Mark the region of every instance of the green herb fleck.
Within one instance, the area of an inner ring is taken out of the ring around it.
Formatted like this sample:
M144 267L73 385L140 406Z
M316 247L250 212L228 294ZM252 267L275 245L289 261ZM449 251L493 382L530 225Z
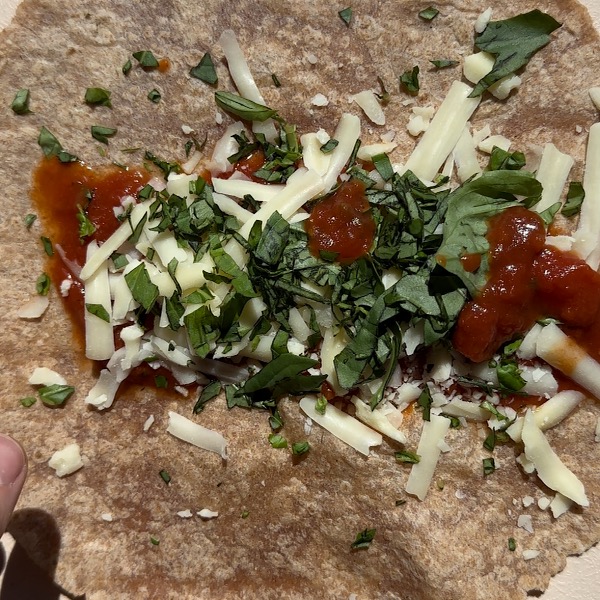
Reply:
M25 397L20 400L21 405L26 408L30 407L37 402L37 398L36 398L32 396L28 396L30 397Z
M338 13L339 16L346 25L348 27L350 27L351 22L353 14L352 8L351 7L347 7L347 8L340 10Z
M276 433L271 433L268 437L268 441L273 448L287 448L288 444L287 440L280 434Z
M159 103L161 99L161 93L155 88L153 88L148 94L148 99L154 103Z
M74 392L75 388L71 386L58 384L54 384L42 387L37 391L43 403L48 406L58 406L63 404Z
M77 219L79 223L79 237L82 241L85 238L90 236L95 233L96 227L88 217L81 206L78 206Z
M315 408L315 409L318 414L324 415L326 411L328 404L327 398L323 395L319 395L316 401Z
M271 76L273 82L276 88L277 88L281 87L281 83L278 77L275 73L272 73Z
M128 75L132 68L132 63L130 59L129 59L123 64L122 68L122 72L124 75Z
M38 143L43 150L44 156L48 157L57 156L60 162L67 163L77 161L77 157L65 151L58 140L46 127L41 127L38 139Z
M159 471L159 475L164 482L165 484L169 484L171 480L171 476L170 475L166 470L163 469Z
M110 108L112 107L111 99L111 92L103 88L97 87L86 88L86 90L84 98L85 102L91 105L100 106L104 106Z
M249 515L249 511L247 510L243 510L240 516L242 519L246 519Z
M24 88L19 90L18 90L11 104L11 108L15 114L20 115L24 115L29 114L32 112L29 108L29 90Z
M509 539L508 537L508 547L509 551L514 552L516 549L516 542L514 538L510 537Z
M108 144L108 138L116 134L118 129L108 127L93 125L95 126L91 126L91 134L93 138L102 143Z
M52 257L54 254L53 246L51 240L45 236L41 236L40 238L42 242L44 250L47 256Z
M29 230L37 218L37 215L36 215L32 213L28 213L24 218L24 223L27 229Z
M168 387L168 382L167 378L163 375L158 375L156 376L155 377L155 386L159 389L167 389Z
M381 153L373 156L372 161L377 171L384 181L390 181L394 174L394 171L389 158L387 154Z
M154 536L150 536L150 541L152 545L157 546L160 544L160 540Z
M407 501L404 499L400 499L395 501L395 505L396 507L405 505Z
M482 461L483 471L484 477L486 477L491 474L495 471L495 462L493 458L484 458Z
M51 283L50 277L44 272L37 278L36 283L36 290L38 294L44 296L48 294L50 289Z
M428 21L432 21L439 13L439 10L438 10L432 6L429 6L429 7L423 10L418 13L418 16L424 20Z
M368 548L371 544L374 538L376 533L376 529L375 528L371 529L366 529L358 533L354 541L351 545L351 549L364 549Z
M206 403L215 398L219 395L222 389L222 385L220 381L216 380L206 385L203 389L199 397L194 406L193 411L194 414L199 414L203 410Z
M151 281L145 265L142 263L124 276L127 284L135 300L143 307L146 312L150 311L159 295L159 288Z
M581 182L570 182L567 194L566 200L561 210L561 214L567 218L579 214L581 207L585 197L585 193Z
M298 456L306 454L309 451L310 447L309 443L307 441L303 441L301 442L297 442L292 445L292 453L294 456Z
M456 60L446 59L433 59L435 60L430 60L430 61L436 68L441 69L453 67L458 65L460 63Z
M218 106L224 110L246 121L257 121L262 122L276 115L277 111L271 109L263 105L259 104L235 94L223 91L215 92L215 100Z
M405 71L400 77L400 87L404 90L411 95L417 95L419 91L420 87L419 82L419 66L415 66L410 70Z
M138 51L133 53L133 57L137 60L140 66L148 69L157 68L159 67L159 63L154 54L150 51Z
M410 451L399 451L395 453L396 462L397 461L401 463L416 464L420 462L420 455Z
M105 322L110 323L111 319L109 314L106 308L101 304L89 303L85 304L87 312L96 316Z
M190 70L189 75L208 84L213 85L219 81L213 61L209 53L207 51L203 56L198 64Z

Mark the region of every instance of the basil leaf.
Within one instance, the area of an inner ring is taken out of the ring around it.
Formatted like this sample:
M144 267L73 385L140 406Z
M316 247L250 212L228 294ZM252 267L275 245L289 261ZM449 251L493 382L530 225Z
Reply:
M431 408L433 401L429 387L426 385L422 391L417 401L417 405L422 408L423 420L428 421L432 420L430 417L431 413Z
M160 91L155 88L148 93L148 99L154 103L159 103L161 99L161 95Z
M168 387L168 382L167 378L163 375L159 375L155 376L155 384L156 388L161 389L167 389Z
M168 485L169 484L171 480L171 476L170 475L165 469L159 471L159 475L164 482L164 483Z
M123 64L122 68L122 72L124 75L128 75L132 68L132 63L130 59L129 59Z
M107 323L111 322L110 316L108 312L105 307L101 304L86 303L85 305L88 312L96 316Z
M385 182L390 181L394 174L394 171L389 158L387 154L382 153L377 155L373 156L372 161L377 171Z
M41 236L40 239L41 239L44 250L47 256L52 257L54 254L53 246L51 240L45 236Z
M339 141L333 138L329 140L324 144L320 147L320 151L325 154L329 154L330 153L338 146L339 142Z
M25 227L29 230L37 218L37 215L33 214L34 213L29 213L24 217L24 221Z
M273 82L276 88L277 88L281 87L281 83L278 77L275 73L272 73L271 76Z
M351 549L355 549L368 548L371 544L374 538L376 533L376 529L366 529L358 533L354 541L351 545Z
M439 13L439 10L438 10L432 6L429 6L429 7L423 10L418 13L418 16L424 20L428 21L432 21Z
M534 54L550 42L550 34L562 25L553 18L537 9L527 13L516 16L506 20L489 22L484 31L475 38L475 46L479 49L495 56L494 66L490 72L478 82L469 97L479 96L491 85L503 78L517 71L526 65Z
M214 399L220 394L222 389L222 385L219 380L215 380L205 385L199 397L194 406L193 411L194 414L199 414L204 408L207 402Z
M97 87L93 87L91 88L87 88L85 94L84 98L85 102L91 105L105 106L110 108L112 107L111 100L111 92L103 88Z
M570 182L567 195L566 200L561 210L561 214L566 217L571 217L579 213L585 197L585 192L581 182Z
M138 51L133 53L133 57L137 60L140 66L148 69L157 68L159 67L159 62L151 51Z
M435 60L430 60L430 64L431 62L436 68L441 69L453 67L458 65L460 61L448 59L433 59Z
M516 549L516 542L514 538L510 537L507 542L509 551L514 552Z
M46 273L42 273L36 280L36 290L38 294L44 296L48 295L50 290L51 282L50 277Z
M93 138L102 143L108 144L108 138L116 134L118 129L101 126L91 126L91 134Z
M407 92L412 95L417 95L420 88L418 75L419 75L419 66L415 66L410 70L405 71L400 77L400 87L404 89Z
M37 398L31 396L29 397L25 397L20 400L21 405L26 408L28 408L32 406L37 402Z
M400 451L395 453L395 457L398 462L412 464L416 464L420 462L420 455L413 452L407 451Z
M347 8L340 10L338 13L339 16L346 25L348 27L350 26L353 14L352 8L351 7L347 7Z
M319 395L316 402L315 407L316 412L319 414L323 415L327 412L326 411L328 405L328 402L327 398L323 395Z
M521 372L516 361L509 359L502 359L498 364L496 368L496 372L499 384L508 391L520 391L526 384L526 382L521 375Z
M52 385L41 387L38 391L40 398L45 405L50 406L58 406L63 404L74 392L75 388L71 386L58 384L52 384Z
M143 262L128 273L124 275L127 284L135 300L143 307L146 312L150 311L159 295L159 288L151 281L146 268Z
M213 85L218 82L218 78L214 64L210 55L207 51L203 56L198 64L189 71L190 76L199 79L205 83Z
M218 106L224 110L246 121L257 121L262 122L275 116L278 112L263 105L259 104L235 94L223 91L219 91L215 93L215 100Z
M57 156L60 162L66 163L78 161L77 157L65 151L58 140L46 127L42 126L38 138L38 143L43 150L44 156L48 157Z
M496 170L518 170L524 167L526 163L526 159L523 153L518 151L511 153L495 146L492 150L492 153L488 164L487 169L491 171Z
M79 223L78 233L81 240L94 234L96 230L95 226L84 211L81 206L78 206L78 212L76 216Z
M32 112L29 108L29 90L25 88L18 90L11 104L11 108L15 114L20 115L24 115L29 114Z
M495 462L493 458L484 458L482 461L483 471L484 477L486 477L491 474L495 471Z
M271 433L268 437L268 441L273 448L277 448L279 449L288 447L288 443L286 439L280 434L276 433Z
M303 441L301 442L297 442L292 445L292 454L295 456L299 456L305 454L309 451L310 447L309 443L307 441Z

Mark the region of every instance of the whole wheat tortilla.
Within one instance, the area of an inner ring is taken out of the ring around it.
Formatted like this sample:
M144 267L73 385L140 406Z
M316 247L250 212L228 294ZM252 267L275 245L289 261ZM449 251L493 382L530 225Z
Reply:
M27 232L22 219L31 209L28 196L32 170L42 156L36 141L40 126L47 126L68 150L91 164L133 160L117 149L141 146L169 159L184 160L182 124L191 126L212 145L229 121L217 127L212 88L186 75L207 50L217 61L221 89L233 89L216 42L223 29L234 29L267 102L306 132L321 126L330 131L342 112L359 110L348 103L348 95L375 86L380 75L393 93L385 128L362 124L367 140L393 128L401 145L394 158L404 160L415 143L404 130L410 111L397 91L397 76L418 63L422 85L416 104L438 106L459 68L434 71L428 59L457 58L472 51L473 24L483 6L473 0L436 3L440 15L430 23L417 17L423 2L353 2L354 21L348 29L337 15L340 5L314 1L148 1L26 0L0 41L0 157L3 206L0 216L0 289L3 386L0 429L20 439L28 452L30 474L9 530L32 557L68 592L89 598L292 598L429 599L524 598L529 590L542 590L564 565L566 555L584 551L600 539L600 445L593 443L598 406L591 400L547 436L558 454L585 484L591 507L573 510L556 520L535 505L524 509L521 498L553 496L534 476L525 476L514 462L520 449L505 445L495 452L497 471L484 480L481 467L483 431L474 426L450 431L447 438L451 451L442 455L431 491L423 503L403 493L408 471L394 461L395 446L385 442L368 460L315 426L307 437L296 402L283 401L284 435L291 440L309 439L312 449L306 459L294 465L288 452L268 446L269 427L265 413L226 409L221 401L212 403L195 420L224 434L229 442L229 462L180 442L165 433L167 409L190 415L192 400L163 395L152 388L129 392L104 413L88 409L82 401L94 380L91 366L83 362L57 294L53 290L50 309L38 323L19 320L15 313L34 290L36 276L44 269L39 223ZM486 98L473 120L476 129L487 123L523 150L552 141L576 158L575 178L580 177L587 129L598 117L586 93L600 71L600 44L586 11L572 0L539 3L500 0L493 5L496 20L539 7L563 23L550 45L537 54L524 72L522 88L505 103ZM78 390L62 409L23 408L18 400L33 393L26 381L36 365L60 371ZM59 479L46 464L52 453L73 440L81 446L87 465L69 478ZM120 68L132 51L149 49L172 62L168 73L133 71L125 78ZM88 131L95 124L119 127L108 158L100 157ZM83 102L84 90L97 85L112 91L113 109L91 108ZM30 88L33 114L18 117L8 108L18 88ZM349 549L358 530L377 528L375 540L367 551ZM212 521L180 518L176 512L206 508L220 512ZM417 446L421 416L405 423L411 449ZM315 109L309 100L318 92L327 95L330 105ZM532 515L533 534L516 525L520 514ZM143 422L153 413L157 421L148 433L142 433ZM163 97L155 106L146 97L155 86ZM527 548L541 551L537 559L525 561L522 554ZM168 487L158 475L163 468L173 477ZM276 73L283 85L274 88L270 73ZM517 550L508 551L508 538L516 539ZM100 518L110 512L112 523Z

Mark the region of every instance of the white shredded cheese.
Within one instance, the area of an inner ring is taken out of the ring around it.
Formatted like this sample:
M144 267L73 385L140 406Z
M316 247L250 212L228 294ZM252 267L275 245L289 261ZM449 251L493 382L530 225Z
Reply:
M79 444L71 443L66 446L62 449L55 452L49 460L48 465L55 470L58 477L63 477L75 472L84 466L81 456Z
M172 411L169 411L169 420L167 432L180 439L198 447L219 454L225 461L227 458L226 450L227 446L227 442L223 436L219 433L204 427Z
M46 386L55 384L60 385L66 385L67 383L66 379L58 373L46 367L36 367L32 373L28 381L32 385L41 385Z

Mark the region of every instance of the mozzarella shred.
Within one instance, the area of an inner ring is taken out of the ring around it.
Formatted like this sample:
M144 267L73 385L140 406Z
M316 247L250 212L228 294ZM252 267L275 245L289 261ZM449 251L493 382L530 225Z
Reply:
M307 396L301 399L299 403L301 410L312 420L331 433L336 437L367 457L371 446L381 445L383 439L381 434L368 427L355 418L332 405L328 404L324 414L320 414L316 409L316 398Z
M417 450L420 459L418 463L413 464L405 489L407 493L417 496L420 500L424 500L427 494L441 451L440 446L444 440L447 432L450 426L450 420L444 417L433 414L431 414L430 421L423 421L423 426L420 439Z
M375 94L372 90L364 90L353 96L352 99L364 112L371 122L377 125L385 125L386 119L382 107Z
M457 174L461 183L465 181L474 175L480 173L482 169L479 163L473 138L467 125L464 129L453 151L453 155L457 170Z
M583 393L572 390L565 390L555 395L532 412L537 425L542 431L552 428L564 420L578 405L585 397ZM523 425L524 421L524 417L518 417L513 424L506 429L506 433L516 442L520 442Z
M587 147L583 183L585 199L581 207L579 225L573 235L575 241L572 249L576 255L585 260L593 269L597 270L600 263L600 123L595 123L590 127Z
M187 442L200 448L206 450L219 454L223 460L227 460L227 441L221 434L215 431L204 427L172 411L168 411L169 419L167 430L168 433L181 440Z
M323 191L327 192L333 187L351 155L355 145L360 136L360 121L357 116L345 113L341 117L333 137L338 141L338 144L332 152L328 171L324 176L324 184Z
M405 434L392 425L387 417L380 408L372 409L364 402L356 396L352 396L350 401L354 404L356 411L356 418L377 431L390 438L404 445L407 442Z
M590 506L586 496L583 484L563 463L554 451L538 425L532 410L528 410L524 418L521 436L524 446L524 452L528 460L532 462L539 477L544 484L580 505L584 507Z
M71 443L60 450L56 451L49 460L48 465L55 470L57 477L63 477L69 475L82 468L84 464L81 457L79 444Z
M459 81L454 81L446 97L438 109L433 119L406 163L405 167L423 180L432 181L440 168L444 163L456 145L461 136L468 121L480 102L480 98L468 98L473 88Z
M60 385L66 385L67 382L63 376L56 372L46 367L36 367L32 373L28 381L29 384L34 385L42 385L46 386L55 384Z
M541 200L533 207L537 212L541 212L556 203L561 201L561 197L571 169L574 163L574 159L570 156L559 151L554 144L549 143L544 146L544 148L540 164L536 174L536 178L542 185L543 190Z
M559 327L554 324L548 324L540 333L536 342L536 354L550 365L556 368L587 390L600 400L600 364L589 355L583 348L561 331Z

